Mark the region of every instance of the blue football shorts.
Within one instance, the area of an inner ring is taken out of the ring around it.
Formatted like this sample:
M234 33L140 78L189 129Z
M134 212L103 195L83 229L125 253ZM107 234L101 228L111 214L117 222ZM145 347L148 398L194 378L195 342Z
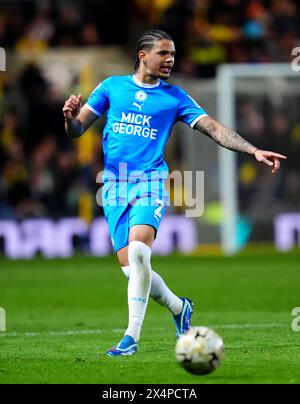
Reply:
M147 225L152 226L155 230L155 237L157 232L166 208L169 204L169 195L165 188L163 181L146 181L137 183L121 182L115 182L111 181L105 183L102 190L102 201L104 212L108 225L111 238L115 253L122 248L129 244L129 232L130 228L136 225Z

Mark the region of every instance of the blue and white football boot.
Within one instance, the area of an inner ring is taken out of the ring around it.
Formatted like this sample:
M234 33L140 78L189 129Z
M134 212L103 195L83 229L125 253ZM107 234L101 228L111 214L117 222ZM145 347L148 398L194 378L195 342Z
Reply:
M119 343L118 345L108 350L106 353L107 356L130 356L137 352L138 346L138 344L131 336L125 335Z
M176 327L176 337L177 339L191 328L191 317L193 313L193 310L194 304L190 299L186 298L180 298L183 302L183 305L182 312L176 315L173 315L173 319Z

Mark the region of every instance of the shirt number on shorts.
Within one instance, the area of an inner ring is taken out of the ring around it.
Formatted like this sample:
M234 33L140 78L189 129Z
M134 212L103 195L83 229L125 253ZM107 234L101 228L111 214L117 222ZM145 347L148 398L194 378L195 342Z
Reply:
M164 206L164 202L162 200L158 199L156 199L156 203L159 205L157 209L154 211L154 215L156 218L160 218L161 220L161 211L163 210Z

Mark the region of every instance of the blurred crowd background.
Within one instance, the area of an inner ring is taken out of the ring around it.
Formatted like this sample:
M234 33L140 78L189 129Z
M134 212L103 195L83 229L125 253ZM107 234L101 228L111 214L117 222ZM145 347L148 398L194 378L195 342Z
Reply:
M177 50L175 77L214 82L217 66L223 63L251 63L292 62L292 48L300 45L300 6L297 0L83 0L62 1L40 0L6 1L0 0L0 45L9 54L32 52L43 53L55 50L84 50L117 46L127 57L128 74L132 71L135 44L140 34L148 28L157 27L164 29L174 38ZM0 72L0 219L14 218L75 216L79 215L89 221L102 212L95 204L95 195L97 190L96 175L102 168L101 139L98 132L103 122L91 130L84 141L73 142L65 134L61 108L68 95L78 90L79 78L75 76L69 88L61 90L48 79L39 65L30 59L16 73ZM258 167L244 157L240 157L240 183L241 209L255 209L273 206L288 210L295 209L300 202L299 162L300 142L300 93L281 99L277 106L272 105L265 96L240 97L238 105L238 128L241 134L259 147L273 149L290 156L281 173L275 180L266 179ZM181 153L180 142L176 142L168 161L172 168L185 168L186 164ZM85 91L91 92L97 81Z
M214 77L215 67L221 63L240 63L285 62L291 60L291 49L299 44L300 28L299 1L295 0L123 0L76 0L72 1L44 0L37 1L31 0L16 1L0 0L0 43L5 48L19 49L29 47L83 47L115 44L127 47L132 52L138 35L149 27L159 27L170 33L176 43L177 51L177 71L182 73L199 77Z

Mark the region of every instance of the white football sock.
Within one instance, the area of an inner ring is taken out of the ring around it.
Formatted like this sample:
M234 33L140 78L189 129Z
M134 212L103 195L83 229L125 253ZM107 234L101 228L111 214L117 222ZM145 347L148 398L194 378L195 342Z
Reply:
M181 313L183 304L182 300L171 291L167 286L164 281L159 274L152 270L152 279L150 293L150 297L152 298L161 305L168 308L174 315ZM128 279L130 276L130 266L121 267L123 272Z
M150 263L151 255L151 249L144 243L137 241L133 241L129 243L128 256L130 267L130 275L128 285L128 295L129 317L129 323L125 334L133 337L135 341L139 341L141 329L145 314L149 298L151 283L151 267Z

